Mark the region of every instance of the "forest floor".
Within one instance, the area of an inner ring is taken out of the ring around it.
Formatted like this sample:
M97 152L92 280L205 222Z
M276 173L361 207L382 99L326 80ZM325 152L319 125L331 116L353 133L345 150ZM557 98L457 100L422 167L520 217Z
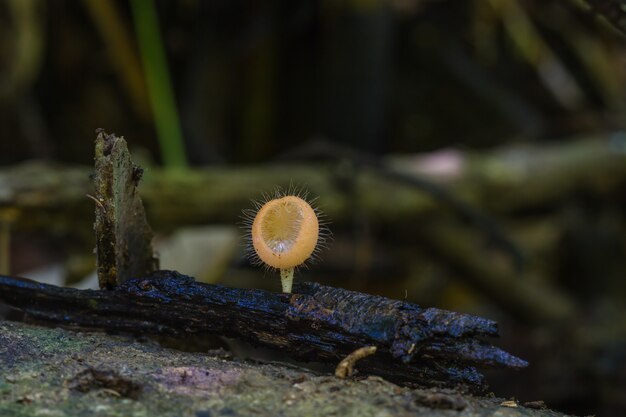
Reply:
M451 390L417 389L402 387L373 376L345 380L282 363L241 360L222 350L194 353L165 348L153 341L95 332L85 333L0 320L0 416L77 416L183 416L188 417L237 416L448 416L531 416L535 417L564 415L545 409L527 408L513 401L491 396L481 397L464 395Z

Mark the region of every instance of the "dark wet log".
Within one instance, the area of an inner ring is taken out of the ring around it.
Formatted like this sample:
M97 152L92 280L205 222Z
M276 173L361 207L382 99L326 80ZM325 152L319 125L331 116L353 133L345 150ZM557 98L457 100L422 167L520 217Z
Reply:
M274 293L253 289L241 289L198 283L189 277L171 271L158 271L149 277L128 280L111 291L79 290L52 286L12 277L0 276L0 301L26 312L31 318L68 325L149 334L179 335L192 333L221 335L241 339L254 345L272 348L299 360L336 363L356 349L366 346L377 346L377 353L358 363L360 371L381 375L393 381L433 386L462 386L471 391L480 391L485 388L483 377L473 366L519 369L528 366L526 362L478 339L497 335L497 324L489 319L431 308L422 308L413 304L311 283L296 285L293 294Z

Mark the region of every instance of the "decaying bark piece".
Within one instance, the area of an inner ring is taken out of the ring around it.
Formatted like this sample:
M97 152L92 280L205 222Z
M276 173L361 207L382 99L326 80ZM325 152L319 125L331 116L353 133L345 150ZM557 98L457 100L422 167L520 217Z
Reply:
M144 276L156 270L158 266L152 250L152 232L146 220L143 206L136 187L142 175L142 169L132 163L126 143L123 138L108 134L99 129L95 147L95 210L96 218L95 222L97 270L100 288L111 289L133 276Z
M528 365L525 361L477 338L497 335L497 323L484 318L431 308L421 308L414 304L312 283L296 284L293 294L275 293L253 289L242 289L194 282L193 278L169 271L157 271L149 277L129 279L111 291L79 290L52 286L12 277L0 276L0 300L27 313L31 318L70 325L151 334L179 335L192 333L215 334L244 340L254 345L272 348L300 360L336 364L355 350L364 346L377 346L377 354L359 361L359 369L366 373L377 374L396 382L445 387L462 387L477 393L485 389L484 379L474 366L520 369Z

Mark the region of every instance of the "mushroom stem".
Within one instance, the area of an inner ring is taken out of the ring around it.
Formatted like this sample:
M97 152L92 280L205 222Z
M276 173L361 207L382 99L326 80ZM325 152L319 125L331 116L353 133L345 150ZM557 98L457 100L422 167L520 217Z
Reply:
M281 281L282 287L282 291L285 293L291 293L292 289L294 270L293 266L290 268L280 269Z

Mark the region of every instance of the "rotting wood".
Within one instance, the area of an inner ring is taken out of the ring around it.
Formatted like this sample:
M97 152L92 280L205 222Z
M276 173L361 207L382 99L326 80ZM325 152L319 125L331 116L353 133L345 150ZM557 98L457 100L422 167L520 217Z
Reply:
M110 135L100 129L97 136L95 150L95 196L88 196L96 201L95 223L97 271L100 288L111 289L131 276L145 276L158 268L151 244L153 236L145 217L144 208L136 188L143 173L141 168L133 164L125 140L114 135Z
M14 277L0 276L0 301L26 312L30 318L67 325L115 330L143 334L215 334L241 339L255 345L273 348L300 360L335 363L362 346L377 346L377 353L358 362L363 373L377 374L395 382L445 387L459 387L474 392L482 392L486 388L484 378L474 367L495 367L517 369L527 366L527 362L479 339L497 335L497 323L484 318L432 308L422 308L413 304L311 283L295 285L293 294L274 293L253 289L242 289L198 283L191 278L172 271L157 271L149 277L129 279L111 291L81 290L56 287Z

